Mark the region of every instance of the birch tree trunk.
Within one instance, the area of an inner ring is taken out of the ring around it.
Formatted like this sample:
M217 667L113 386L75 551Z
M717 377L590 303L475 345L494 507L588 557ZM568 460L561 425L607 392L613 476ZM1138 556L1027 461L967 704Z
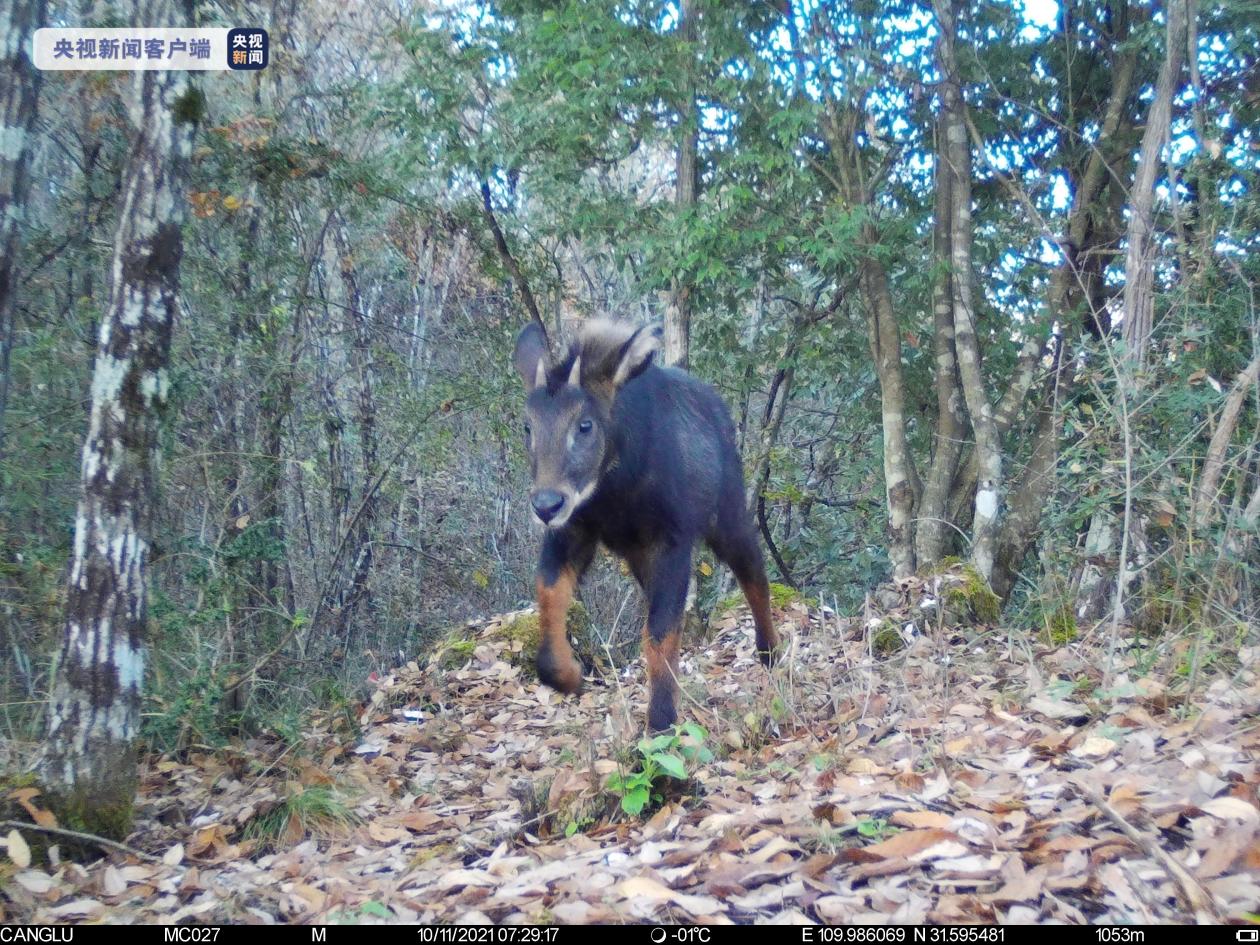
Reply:
M169 351L178 302L184 199L184 173L202 100L184 71L135 72L129 111L134 136L124 180L123 200L114 249L110 306L101 323L92 386L89 430L82 454L82 483L69 576L63 643L54 676L48 715L48 737L39 770L48 796L65 826L119 838L129 831L137 775L133 744L140 722L147 612L147 566L156 473L159 420L167 399ZM151 26L178 22L172 2L138 2L129 20ZM180 4L183 22L189 22L190 4Z
M12 349L15 329L15 296L17 272L18 226L24 215L29 185L30 132L34 122L42 75L34 66L29 54L32 34L45 20L45 0L10 0L0 7L0 460L4 456L5 426Z
M1245 401L1252 396L1252 389L1260 378L1260 355L1256 355L1236 378L1225 400L1214 432L1211 438L1200 474L1192 511L1192 524L1195 529L1202 530L1208 526L1219 501L1218 490L1226 465L1226 455L1239 421Z

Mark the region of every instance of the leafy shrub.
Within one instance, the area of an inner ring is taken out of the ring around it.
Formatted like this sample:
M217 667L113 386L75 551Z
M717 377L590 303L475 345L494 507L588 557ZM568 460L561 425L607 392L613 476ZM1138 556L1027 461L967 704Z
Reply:
M619 797L622 810L632 816L638 816L646 810L658 807L664 800L664 793L670 780L681 782L689 780L697 767L713 760L713 753L705 743L709 733L702 727L690 722L674 727L653 737L641 739L636 746L639 757L638 766L628 773L618 772L611 775L605 788Z

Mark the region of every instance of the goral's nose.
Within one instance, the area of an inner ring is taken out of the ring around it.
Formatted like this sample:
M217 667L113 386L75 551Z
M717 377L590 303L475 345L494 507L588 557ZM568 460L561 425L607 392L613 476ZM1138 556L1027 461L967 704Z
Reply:
M564 496L555 490L541 490L532 494L531 503L538 518L544 523L550 522L560 511L563 507L565 502Z

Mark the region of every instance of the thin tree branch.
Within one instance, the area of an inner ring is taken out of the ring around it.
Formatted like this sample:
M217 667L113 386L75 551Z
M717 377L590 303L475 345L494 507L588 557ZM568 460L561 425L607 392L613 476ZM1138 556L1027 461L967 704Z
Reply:
M1136 829L1113 807L1107 802L1098 790L1080 780L1074 780L1073 785L1081 796L1103 813L1126 837L1160 865L1174 881L1186 905L1194 911L1196 918L1201 922L1216 924L1220 923L1219 911L1211 894L1189 872L1161 847L1156 839Z
M550 346L550 341L546 326L531 289L508 245L506 239L494 213L489 182L483 178L480 183L480 190L482 198L482 213L491 231L498 254L512 277L533 321L537 323Z

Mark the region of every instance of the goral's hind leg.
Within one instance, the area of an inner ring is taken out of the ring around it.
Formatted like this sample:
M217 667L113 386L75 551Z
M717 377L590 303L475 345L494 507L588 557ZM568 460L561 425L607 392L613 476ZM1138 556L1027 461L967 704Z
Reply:
M757 654L765 666L773 665L777 655L780 641L772 617L768 582L765 571L764 560L756 540L750 529L744 528L713 542L714 551L732 570L750 607L754 621Z
M780 643L780 639L774 625L770 605L768 582L763 570L746 579L737 579L753 614L755 629L757 655L765 666L772 666L777 658Z
M648 717L649 728L655 732L668 728L677 721L676 701L681 630L690 575L691 547L689 542L664 551L656 556L645 586L648 602L648 618L644 635L644 654L647 666L650 690Z
M565 694L577 693L582 683L582 667L574 655L567 636L566 617L580 576L589 563L593 550L593 544L568 531L549 531L544 543L536 580L536 592L539 612L540 642L536 665L540 681Z

